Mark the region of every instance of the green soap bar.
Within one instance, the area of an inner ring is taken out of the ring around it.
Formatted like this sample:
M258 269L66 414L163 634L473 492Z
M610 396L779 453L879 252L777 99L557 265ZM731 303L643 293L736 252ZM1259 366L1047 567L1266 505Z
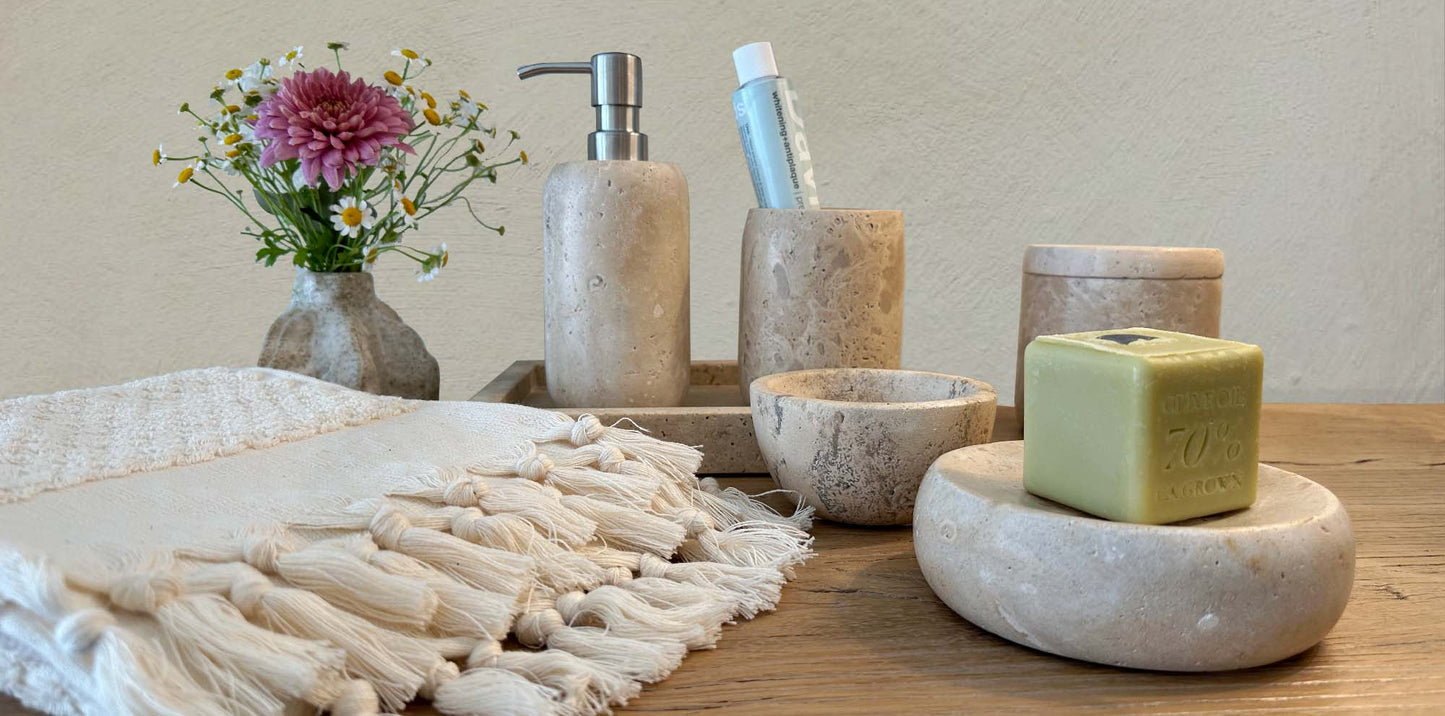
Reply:
M1130 328L1039 337L1027 346L1025 356L1025 434L1024 485L1028 492L1110 520L1160 525L1250 506L1255 500L1263 356L1255 345L1146 328Z

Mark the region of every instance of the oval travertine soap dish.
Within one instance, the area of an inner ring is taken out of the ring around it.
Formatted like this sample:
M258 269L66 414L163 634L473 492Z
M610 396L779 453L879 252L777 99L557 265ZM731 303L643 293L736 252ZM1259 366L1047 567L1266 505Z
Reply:
M1025 492L1022 482L1023 441L970 446L942 455L929 470L918 493L914 522L915 551L922 571L934 592L955 611L978 626L1014 642L1058 655L1117 666L1170 671L1215 671L1259 666L1292 656L1318 643L1339 619L1351 591L1356 550L1349 520L1334 493L1305 478L1261 463L1256 503L1250 508L1170 525L1145 525L1101 520Z

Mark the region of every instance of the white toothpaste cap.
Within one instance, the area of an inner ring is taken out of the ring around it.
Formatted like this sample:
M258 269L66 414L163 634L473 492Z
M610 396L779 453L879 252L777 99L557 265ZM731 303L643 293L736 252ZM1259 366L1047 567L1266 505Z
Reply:
M732 53L740 86L758 78L779 76L779 74L770 42L754 42L738 48Z

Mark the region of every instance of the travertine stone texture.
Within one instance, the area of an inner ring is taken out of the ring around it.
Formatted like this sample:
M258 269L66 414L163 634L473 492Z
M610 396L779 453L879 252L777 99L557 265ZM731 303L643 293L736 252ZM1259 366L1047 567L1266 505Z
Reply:
M738 365L733 361L698 361L691 365L689 389L682 406L666 407L597 408L588 407L557 408L546 391L546 376L542 361L517 361L471 398L475 401L517 403L534 407L557 410L574 418L586 413L594 414L604 425L629 420L661 440L701 446L703 457L698 471L699 475L766 475L768 471L759 450L750 409L738 393Z
M560 164L551 172L544 190L544 296L545 350L548 392L559 407L675 406L681 404L687 391L690 356L689 287L689 208L687 183L679 167L670 164L634 161L586 161Z
M898 368L901 362L904 277L904 228L902 211L834 209L810 210L780 209L751 209L743 233L738 351L742 392L746 401L751 380L774 373L819 368Z
M402 321L396 312L376 296L371 273L315 273L298 268L294 281L290 306L271 324L257 365L296 372L370 393L431 400L438 399L440 382L439 366L419 335Z
M1248 509L1167 525L1142 525L1101 520L1026 493L1022 485L1022 441L974 446L946 454L929 469L919 493L913 531L916 554L926 580L940 598L968 621L1014 642L1059 655L1116 666L1173 671L1214 671L1261 666L1293 655L1319 642L1338 620L1348 600L1353 579L1355 547L1350 522L1339 500L1327 489L1300 476L1260 464L1258 500Z
M1023 350L1037 336L1139 326L1219 338L1224 265L1223 253L1217 249L1168 247L1031 245L1026 250L1023 269L1014 402L1022 417L1024 402Z
M858 525L896 525L909 523L913 518L915 496L926 469L942 453L989 440L994 424L996 397L991 385L966 378L926 372L874 369L821 369L768 375L751 383L753 427L768 470L782 488L797 492L822 518Z

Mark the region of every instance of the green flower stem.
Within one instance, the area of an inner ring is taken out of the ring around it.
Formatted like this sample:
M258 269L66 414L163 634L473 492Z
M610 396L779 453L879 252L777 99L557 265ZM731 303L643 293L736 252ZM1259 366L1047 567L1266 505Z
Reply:
M508 161L480 165L472 175L461 181L438 200L429 204L424 213L420 208L416 217L417 221L427 216L454 200L475 180L493 171L497 168L520 163L521 159L518 157Z
M253 222L263 227L266 225L258 219L254 217L246 207L243 200L238 196L233 196L230 191L218 177L206 166L201 170L215 182L219 189L212 189L199 182L193 177L191 181L204 189L221 195L225 197L246 215Z

